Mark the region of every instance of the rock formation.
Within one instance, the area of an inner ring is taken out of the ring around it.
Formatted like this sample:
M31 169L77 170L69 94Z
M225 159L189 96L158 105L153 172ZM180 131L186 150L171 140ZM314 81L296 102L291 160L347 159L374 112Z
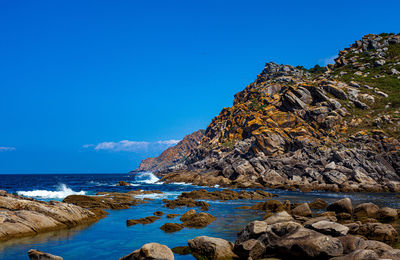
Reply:
M400 35L382 34L380 35L367 35L340 53L334 65L327 66L326 71L322 73L311 73L302 67L295 67L288 65L281 65L271 62L266 64L264 70L258 75L256 80L235 96L232 107L225 108L212 120L198 146L192 149L186 160L178 162L159 173L167 181L185 180L184 175L189 175L187 182L199 185L216 185L238 187L265 187L289 189L311 190L391 192L400 191L400 62Z
M185 161L193 148L197 147L199 145L200 141L204 134L204 130L199 130L195 132L186 136L176 145L165 150L161 155L157 157L144 159L136 170L135 170L130 173L134 173L144 171L150 171L156 173L179 164Z
M66 203L54 201L45 202L10 194L4 191L0 191L0 240L7 240L14 237L18 237L32 235L43 232L60 229L68 228L82 224L96 221L99 217L92 212L88 210L78 206Z

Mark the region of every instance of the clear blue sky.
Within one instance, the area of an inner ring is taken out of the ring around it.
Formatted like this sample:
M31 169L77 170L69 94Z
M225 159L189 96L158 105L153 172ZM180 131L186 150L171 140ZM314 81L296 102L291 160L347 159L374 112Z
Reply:
M207 126L223 107L232 105L233 95L252 82L268 61L309 67L317 63L322 64L366 33L398 32L400 28L399 1L199 1L73 1L33 1L1 0L0 8L0 173L50 173L127 172L135 168L142 158L156 154L188 133Z

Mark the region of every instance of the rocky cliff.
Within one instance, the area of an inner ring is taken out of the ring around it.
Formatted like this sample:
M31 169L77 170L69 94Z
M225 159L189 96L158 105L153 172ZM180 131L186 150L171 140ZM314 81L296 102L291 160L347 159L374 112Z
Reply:
M169 168L173 169L173 166L178 165L182 163L186 160L190 153L192 149L196 148L199 144L201 139L204 135L204 130L199 130L195 132L186 136L176 145L165 150L161 155L157 157L144 159L140 164L137 169L131 172L132 173L143 171L150 171L156 173L165 170Z
M388 34L367 35L344 50L340 51L335 63L319 70L307 70L302 67L293 67L289 65L281 65L271 62L266 64L264 70L257 76L256 80L234 96L233 107L225 108L210 123L200 144L194 149L185 161L171 169L165 180L178 180L211 185L217 184L244 187L260 186L277 188L311 190L356 191L400 191L400 35ZM185 180L186 176L190 176L190 180Z

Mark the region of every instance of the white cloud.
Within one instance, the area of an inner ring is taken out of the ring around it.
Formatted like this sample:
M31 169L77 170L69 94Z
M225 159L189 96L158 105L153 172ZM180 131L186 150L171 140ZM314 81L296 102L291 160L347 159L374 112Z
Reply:
M2 146L4 147L0 147L0 152L10 151L14 151L17 149L14 147L6 147Z
M158 144L173 145L175 145L180 142L180 140L176 140L172 139L171 140L157 141Z
M111 141L109 142L103 142L96 144L86 144L81 147L86 148L92 148L97 151L102 151L123 152L144 152L149 150L160 149L164 149L177 144L181 140L162 140L154 142L138 141L123 140L116 142Z

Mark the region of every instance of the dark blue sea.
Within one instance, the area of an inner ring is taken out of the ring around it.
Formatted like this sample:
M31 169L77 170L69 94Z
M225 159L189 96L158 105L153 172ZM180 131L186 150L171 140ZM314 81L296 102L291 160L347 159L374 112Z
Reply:
M152 190L161 190L165 194L149 194L144 197L155 199L148 203L134 206L129 209L119 210L109 210L110 215L93 224L55 232L44 233L31 237L10 240L5 242L0 242L0 259L16 260L21 259L28 259L27 253L29 249L36 249L61 256L66 260L83 259L117 259L139 248L144 244L150 242L157 242L172 247L187 245L187 241L197 236L204 235L223 238L235 242L236 234L249 222L263 217L263 212L251 210L237 209L237 207L254 204L260 201L237 200L233 201L208 201L211 206L208 212L218 219L204 229L193 229L185 228L175 233L164 233L160 228L165 222L179 222L179 217L175 219L167 219L165 215L171 213L183 214L189 208L168 209L163 207L162 198L173 199L183 192L205 188L180 183L170 184L163 184L158 182L158 178L151 173L147 172L135 175L125 174L41 174L19 175L0 175L0 188L9 192L42 200L62 200L67 196L73 194L80 194L93 195L99 192L126 192L133 189ZM345 197L350 197L354 204L366 202L372 202L380 206L388 206L400 209L400 199L393 194L374 194L360 193L354 194L319 192L306 193L277 190L266 190L279 195L278 200L289 200L293 202L310 202L317 198L322 198L329 202ZM151 216L156 211L162 211L166 214L159 220L147 225L126 226L126 220ZM130 182L133 186L125 187L115 186L120 181ZM182 256L176 255L175 259L195 259L191 256ZM220 188L206 188L211 191Z

